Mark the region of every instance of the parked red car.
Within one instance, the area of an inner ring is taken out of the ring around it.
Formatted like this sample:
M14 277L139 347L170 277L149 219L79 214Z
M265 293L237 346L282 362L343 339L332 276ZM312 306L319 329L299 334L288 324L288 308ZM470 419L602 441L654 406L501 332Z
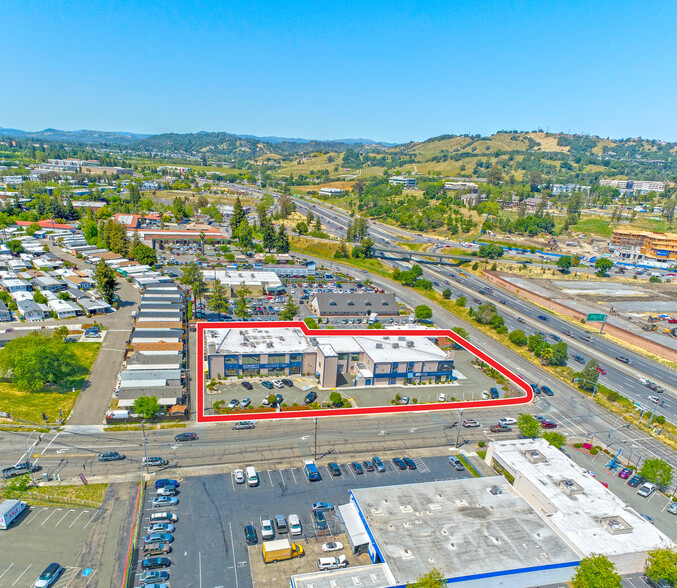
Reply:
M622 479L628 479L632 473L632 470L628 468L623 468L618 472L618 477Z

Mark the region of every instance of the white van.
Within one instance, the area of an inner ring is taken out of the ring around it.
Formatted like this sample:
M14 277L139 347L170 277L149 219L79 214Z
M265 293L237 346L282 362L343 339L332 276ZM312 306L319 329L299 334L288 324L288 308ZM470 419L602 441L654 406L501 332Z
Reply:
M257 473L253 466L247 466L246 471L247 479L247 483L249 487L254 487L259 485L259 481Z
M298 515L294 514L290 514L288 519L290 534L293 536L302 535L302 527Z

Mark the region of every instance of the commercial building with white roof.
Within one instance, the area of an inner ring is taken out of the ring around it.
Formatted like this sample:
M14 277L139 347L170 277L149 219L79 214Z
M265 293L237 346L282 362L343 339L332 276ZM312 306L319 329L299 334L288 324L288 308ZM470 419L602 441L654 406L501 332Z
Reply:
M424 381L447 382L452 380L454 366L453 351L440 349L432 339L424 336L396 335L341 335L308 337L299 328L229 328L205 329L205 346L210 377L224 376L314 373L318 376L320 387L335 388L340 374L351 374L356 386L389 385Z
M257 295L277 292L283 289L281 281L277 274L271 271L236 271L214 270L203 270L203 276L206 281L212 281L219 280L229 293L232 298L240 288L246 287L250 289L253 295Z
M615 564L620 574L641 573L649 550L672 547L674 543L664 534L562 452L556 449L543 439L491 442L486 457L486 463L498 465L514 478L514 488L544 519L553 530L583 559L593 553L602 554Z

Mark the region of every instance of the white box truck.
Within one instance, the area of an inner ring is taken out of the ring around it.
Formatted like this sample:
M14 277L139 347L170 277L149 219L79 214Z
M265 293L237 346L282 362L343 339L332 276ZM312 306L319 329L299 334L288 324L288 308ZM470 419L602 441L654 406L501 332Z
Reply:
M8 499L0 504L0 529L7 529L12 523L18 517L28 508L28 504L25 502L17 500L10 500Z

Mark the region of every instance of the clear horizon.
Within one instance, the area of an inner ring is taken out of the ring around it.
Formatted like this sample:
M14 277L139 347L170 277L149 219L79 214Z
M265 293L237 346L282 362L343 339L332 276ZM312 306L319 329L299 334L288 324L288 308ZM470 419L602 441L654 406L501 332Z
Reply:
M75 0L67 5L8 2L0 4L0 16L6 24L0 46L9 68L0 102L3 127L34 131L47 128L159 134L207 131L311 139L365 138L397 144L447 134L491 134L499 130L516 129L585 134L616 139L638 137L677 142L677 121L673 98L677 90L672 25L677 19L677 4L665 2L588 4L581 1L509 4L488 0L475 3L422 1L365 4L352 2L331 6L300 2L284 4L263 1L253 5L223 5L218 2L178 0L169 6L159 2L103 1L93 4Z

